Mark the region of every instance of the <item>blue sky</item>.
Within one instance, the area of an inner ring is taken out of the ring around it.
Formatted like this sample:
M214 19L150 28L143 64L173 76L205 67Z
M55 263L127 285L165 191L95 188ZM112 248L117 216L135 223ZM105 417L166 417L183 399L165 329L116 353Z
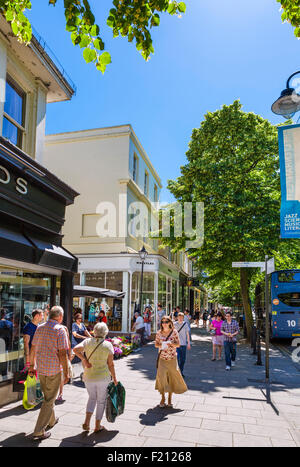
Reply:
M55 8L48 6L48 0L32 0L33 10L28 14L33 24L59 59L77 86L77 95L70 102L47 105L47 133L53 133L131 123L141 142L160 176L165 187L168 179L173 179L180 175L180 167L186 163L185 155L193 128L198 127L207 111L213 111L237 99L241 100L244 110L260 114L274 123L283 122L281 118L272 114L270 106L279 96L288 76L299 68L300 42L296 39L290 26L281 22L279 4L276 0L187 0L187 12L181 19L163 14L160 27L153 30L155 54L147 64L132 44L123 38L113 39L111 30L104 24L113 0L90 0L99 25L102 27L107 50L111 53L113 62L108 68L104 76L91 65L85 64L80 49L73 46L64 28L63 1L59 0ZM162 201L169 201L171 196L165 188L162 195Z

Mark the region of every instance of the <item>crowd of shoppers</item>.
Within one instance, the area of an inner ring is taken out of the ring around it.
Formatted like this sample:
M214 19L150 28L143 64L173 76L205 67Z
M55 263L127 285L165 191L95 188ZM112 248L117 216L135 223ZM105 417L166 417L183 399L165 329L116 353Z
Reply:
M32 319L24 328L24 344L26 360L30 375L38 374L44 398L32 437L38 440L47 439L51 434L50 430L58 421L54 413L55 399L62 400L64 385L69 381L70 375L71 359L77 358L83 365L83 379L88 395L85 418L82 426L84 431L90 431L91 417L96 409L95 433L104 430L102 422L107 396L107 390L111 380L116 385L118 384L114 365L114 350L112 344L105 339L109 331L105 319L105 313L100 317L91 334L84 325L81 312L76 312L70 338L68 329L62 324L64 312L61 307L55 306L47 311L47 320L43 310L35 310L32 314ZM159 406L172 408L172 394L182 394L188 390L185 380L184 371L187 353L191 348L191 323L194 318L195 327L199 327L200 313L197 308L193 317L187 308L182 313L177 306L171 316L167 315L161 304L158 304L156 316L157 330L155 338L155 346L158 350L156 382L155 386L161 397ZM225 312L225 317L222 312L210 312L206 310L202 313L203 327L209 320L209 331L212 336L213 353L212 361L221 360L224 346L227 372L235 365L237 335L239 331L238 323L234 320L230 311ZM142 316L136 311L133 330L140 335L142 344L147 343L152 331L153 315L150 306L146 306ZM5 316L2 312L1 322L5 324Z

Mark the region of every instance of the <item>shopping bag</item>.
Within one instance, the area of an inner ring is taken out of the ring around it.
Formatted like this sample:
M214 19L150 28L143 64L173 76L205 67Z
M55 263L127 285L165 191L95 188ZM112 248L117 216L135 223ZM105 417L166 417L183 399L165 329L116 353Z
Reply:
M23 392L24 390L24 384L26 380L27 376L28 370L29 369L25 368L23 370L15 372L13 376L13 392Z
M119 382L116 387L114 383L110 383L108 387L108 391L106 407L106 417L108 422L113 423L115 422L116 417L120 415L124 412L126 391L122 384Z
M37 405L44 401L44 396L41 387L39 378L37 378L36 385L36 394L35 405Z
M36 405L36 390L37 380L36 376L29 376L29 374L26 381L27 385L27 398L29 405Z
M26 410L30 410L34 408L35 406L35 404L30 404L28 398L28 385L29 383L29 387L32 382L32 378L34 377L31 377L28 375L26 380L24 384L23 402L23 406Z

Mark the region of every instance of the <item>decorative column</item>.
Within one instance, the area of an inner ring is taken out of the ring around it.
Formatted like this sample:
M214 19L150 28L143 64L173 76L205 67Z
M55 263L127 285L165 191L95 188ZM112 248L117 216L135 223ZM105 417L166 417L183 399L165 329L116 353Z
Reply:
M155 271L154 274L154 305L155 311L154 309L155 315L154 331L156 334L157 330L157 314L158 296L158 279L159 275L158 271Z
M129 305L128 307L129 299L128 301L129 285L129 276L127 271L126 271L124 272L123 273L123 291L127 293L126 294L122 301L122 332L129 332L128 325Z

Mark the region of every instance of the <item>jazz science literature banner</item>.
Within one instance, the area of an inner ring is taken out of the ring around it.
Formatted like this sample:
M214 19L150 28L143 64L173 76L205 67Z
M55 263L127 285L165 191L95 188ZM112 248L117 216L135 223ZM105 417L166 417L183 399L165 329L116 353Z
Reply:
M280 215L281 219L281 238L300 238L300 125L278 127L279 137L280 174L281 180L281 211Z

